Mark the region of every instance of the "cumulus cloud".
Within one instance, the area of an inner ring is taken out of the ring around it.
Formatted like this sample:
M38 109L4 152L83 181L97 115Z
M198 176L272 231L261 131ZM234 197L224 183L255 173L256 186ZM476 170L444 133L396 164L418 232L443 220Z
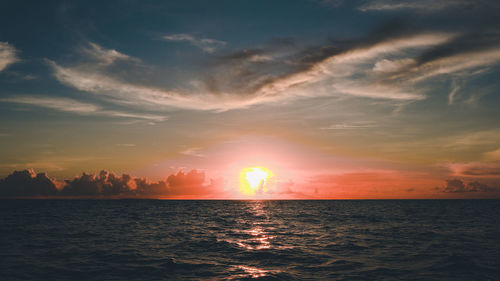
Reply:
M188 34L180 33L182 34L175 34L165 35L161 37L164 40L176 42L186 42L194 46L199 48L205 52L209 53L213 53L217 49L226 45L226 42L214 39L208 38L198 38L192 35Z
M49 178L46 173L40 173L36 174L33 170L26 170L22 171L16 171L9 175L5 178L0 180L0 197L14 197L37 196L55 196L58 192L57 187L57 182L53 179Z
M193 169L191 172L185 173L181 171L174 175L170 175L167 179L170 194L175 195L201 195L215 192L214 187L215 180L212 180L210 184L204 186L205 180L205 175L203 172L199 172Z
M102 171L97 174L90 174L84 173L80 176L60 182L50 178L44 173L37 174L32 170L26 170L22 171L16 171L9 175L4 179L0 179L0 197L33 197L46 196L55 197L59 196L68 197L114 197L123 198L150 197L173 198L196 195L203 196L216 194L222 182L211 179L207 184L204 172L193 170L187 173L180 171L167 177L166 180L154 182L144 178L133 177L126 174L120 176L107 171Z
M71 180L65 180L66 184L62 190L60 195L73 196L97 196L118 195L130 193L136 185L129 175L116 176L115 174L104 171L101 171L98 175L94 174L84 174Z
M16 55L17 51L15 47L6 42L1 42L0 40L0 72L4 70L10 65L18 61L19 61L19 59Z
M466 183L459 179L449 179L451 180L446 180L446 184L444 188L439 188L437 189L443 191L441 192L452 193L457 193L478 192L493 192L500 191L498 188L489 186L487 184L481 183L477 181L473 181Z

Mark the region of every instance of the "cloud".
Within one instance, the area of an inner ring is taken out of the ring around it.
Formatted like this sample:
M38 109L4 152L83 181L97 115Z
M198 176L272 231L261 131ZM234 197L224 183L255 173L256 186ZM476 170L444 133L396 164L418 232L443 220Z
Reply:
M72 99L67 98L49 97L25 96L16 96L14 97L0 98L0 102L4 102L22 104L46 108L58 111L67 112L82 115L94 115L112 117L118 117L136 119L141 119L158 122L166 121L167 117L158 115L123 112L114 110L106 110L99 106L93 104L82 102Z
M488 161L500 161L500 148L498 149L484 153L484 159Z
M211 180L210 184L205 184L205 176L204 172L199 172L193 169L191 172L185 173L181 171L174 175L170 175L167 179L168 184L169 188L169 194L176 196L186 195L190 196L195 195L200 195L213 194L217 191L213 188L216 188L215 184L220 184L220 182L215 180Z
M99 45L93 42L89 42L89 46L81 49L82 53L86 54L87 57L94 58L96 62L105 66L111 65L117 61L122 60L126 61L131 60L136 62L140 62L140 60L124 54L112 49L106 49Z
M59 82L82 91L104 96L110 98L110 101L118 103L122 105L141 105L150 108L162 108L170 106L184 108L214 109L220 106L212 104L208 99L204 102L195 96L185 96L175 91L166 90L155 87L134 84L118 80L99 68L71 67L63 67L51 61L49 63L52 67L54 71L54 75Z
M423 33L420 34L382 40L373 44L364 45L341 51L337 51L332 55L310 65L308 69L274 80L261 88L260 93L264 96L273 96L285 92L295 92L301 96L321 96L335 94L379 99L400 100L420 100L425 98L424 94L417 91L404 83L387 83L386 78L371 74L374 65L386 56L403 55L408 52L442 44L454 36L453 34L441 33ZM367 69L366 65L371 66Z
M218 63L235 63L247 61L252 62L263 62L272 60L272 58L265 49L254 48L256 49L247 49L239 50L235 52L223 55L218 57L217 60Z
M496 129L488 130L466 132L462 133L454 136L444 137L441 144L447 148L456 148L465 147L465 148L469 147L489 145L494 145L500 142L500 130Z
M126 194L131 192L135 186L134 183L129 175L116 176L115 174L104 171L101 171L98 175L85 173L71 180L65 180L66 184L61 191L61 195L66 196L108 196Z
M442 164L446 167L451 171L453 176L461 177L476 178L500 178L500 163L492 162L494 163L469 162L471 163L456 163Z
M25 170L23 171L16 171L9 175L5 178L0 180L0 197L14 197L37 196L52 196L56 195L58 191L56 187L58 183L53 179L49 178L45 173L40 173L36 174L33 170Z
M1 42L0 40L0 72L4 70L10 65L18 61L19 61L19 59L16 55L17 51L15 47L6 42Z
M193 148L189 148L182 151L180 153L184 155L193 156L203 158L208 157L205 154L201 153L202 148L194 147Z
M116 144L116 146L125 147L135 147L136 145L137 144L127 143L120 143Z
M158 81L146 77L138 83L129 78L143 71L135 68L136 59L126 54L91 43L84 53L85 57L83 61L65 65L52 61L48 61L54 72L54 77L64 85L89 93L122 106L138 107L144 110L167 110L173 107L185 109L223 111L248 107L254 105L317 97L335 97L384 100L396 105L425 99L429 97L429 87L421 86L439 76L449 79L465 80L500 63L500 42L495 31L487 30L454 32L450 31L431 31L394 24L390 27L380 28L364 37L351 40L330 40L324 45L303 48L293 44L266 44L253 48L248 48L214 56L204 70L201 78L197 77L189 81L180 81L179 85L158 87ZM165 40L195 42L202 42L189 34L166 35ZM132 64L122 66L128 71L118 71L112 66L119 61ZM459 88L455 87L449 95L450 105Z
M377 127L377 125L375 121L356 121L358 122L345 123L333 124L327 127L320 128L320 129L325 130L348 130L357 129L372 128Z
M400 0L377 0L373 1L369 1L365 4L359 7L358 9L364 12L369 11L383 11L402 10L406 9L417 10L433 11L437 11L445 9L452 7L457 7L469 5L474 2L467 0L449 0L445 1L423 0L402 1Z
M411 58L404 58L406 59L393 60L383 59L379 61L376 62L373 68L373 71L376 72L386 73L389 72L396 72L414 64L415 64L415 60Z
M161 37L164 40L176 42L186 42L194 46L199 48L205 52L209 53L213 53L217 49L226 45L226 42L214 39L208 38L198 38L194 36L189 34L185 34L181 33L182 34L175 34L165 35Z
M153 182L145 178L134 177L124 174L120 176L106 171L102 171L97 174L90 174L84 173L80 176L60 182L50 178L44 173L37 174L32 170L25 170L23 171L16 171L9 175L4 179L0 179L0 197L34 197L45 196L56 197L60 196L67 197L107 197L128 198L145 197L178 198L187 197L196 195L201 197L206 196L217 195L222 182L212 179L207 184L204 172L200 172L193 170L187 173L180 171L176 174L169 175L166 180Z
M493 192L500 191L500 189L486 185L477 181L473 181L466 183L459 179L449 179L451 180L446 180L446 184L444 188L437 188L437 189L447 193L457 193L478 192Z
M457 84L456 80L453 80L452 83L452 89L448 96L448 104L451 105L453 104L455 98L458 93L458 92L461 88L460 85Z

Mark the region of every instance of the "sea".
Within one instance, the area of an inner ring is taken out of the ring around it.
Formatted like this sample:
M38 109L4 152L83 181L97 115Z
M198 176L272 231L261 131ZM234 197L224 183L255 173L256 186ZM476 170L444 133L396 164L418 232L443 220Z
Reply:
M272 201L172 200L0 200L0 280L254 280L500 280L500 200L284 200Z

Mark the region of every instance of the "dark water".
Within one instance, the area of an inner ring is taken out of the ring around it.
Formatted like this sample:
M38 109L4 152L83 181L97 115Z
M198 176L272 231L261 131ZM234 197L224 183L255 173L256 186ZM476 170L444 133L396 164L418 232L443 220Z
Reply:
M222 279L307 280L500 280L500 201L491 200L367 201L168 201L146 200L2 200L0 208L0 280L217 280Z

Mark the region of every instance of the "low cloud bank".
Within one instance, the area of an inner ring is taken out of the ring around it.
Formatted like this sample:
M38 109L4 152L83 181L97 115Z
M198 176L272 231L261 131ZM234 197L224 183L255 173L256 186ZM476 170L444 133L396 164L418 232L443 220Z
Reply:
M436 188L442 192L451 193L457 193L478 192L496 192L500 191L500 188L490 186L486 184L477 181L473 181L466 183L459 179L451 179L446 181L446 186L443 188Z
M120 176L107 171L102 171L97 174L90 174L84 173L80 176L61 182L48 177L46 173L36 173L32 170L25 170L21 171L15 171L4 179L0 179L0 197L112 197L127 198L158 197L173 198L188 195L205 195L215 193L216 189L214 187L220 182L212 180L208 183L205 182L205 173L194 170L187 173L180 171L167 177L164 181L153 182L145 178L139 178L124 174Z
M0 179L0 196L5 197L13 197L36 196L52 196L58 194L57 183L55 180L50 178L44 173L40 173L36 174L33 170L25 170L23 171L15 171L4 179Z

